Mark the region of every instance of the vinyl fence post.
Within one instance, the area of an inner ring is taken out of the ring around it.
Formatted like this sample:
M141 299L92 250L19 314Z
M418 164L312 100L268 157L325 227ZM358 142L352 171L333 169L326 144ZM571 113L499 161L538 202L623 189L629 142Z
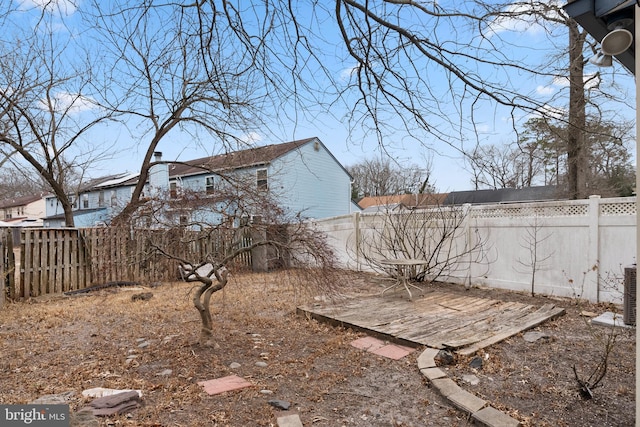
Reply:
M585 280L582 298L592 302L599 302L599 281L600 273L598 269L599 265L599 218L600 214L599 210L600 200L600 195L591 195L589 198L589 207L588 212L589 218L588 222L589 226L588 237L587 266L588 270L586 275Z

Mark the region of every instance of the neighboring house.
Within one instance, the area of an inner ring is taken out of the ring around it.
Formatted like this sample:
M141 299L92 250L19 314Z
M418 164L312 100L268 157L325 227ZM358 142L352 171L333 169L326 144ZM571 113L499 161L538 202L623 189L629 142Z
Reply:
M507 203L531 201L550 201L559 199L560 191L557 186L536 186L517 189L513 188L493 189L489 189L466 191L457 191L449 193L444 201L444 205L478 204Z
M386 210L391 210L423 208L442 205L447 195L446 193L425 193L423 194L407 194L399 195L377 196L370 196L362 198L358 203L364 212L376 212Z
M201 192L207 195L215 195L216 187L221 185L221 174L241 174L252 179L256 187L270 193L284 210L292 214L301 213L302 217L319 219L351 213L353 209L351 199L351 176L319 139L314 137L285 143L265 146L182 162L161 162L161 153L156 153L156 164L150 169L145 194L165 191L172 197L179 197L180 191ZM105 223L127 203L137 182L137 175L120 174L96 180L83 187L74 201L74 219L77 227L88 227ZM47 215L44 226L55 227L65 224L61 207L54 197L47 200Z
M40 227L43 223L42 219L45 215L45 201L44 194L36 194L38 195L19 197L0 201L0 220L14 227L31 226Z
M77 195L71 196L74 213L74 220L77 227L86 227L104 224L129 200L137 179L138 174L123 173L111 175L91 180L80 188ZM46 198L46 215L43 221L44 227L52 228L65 227L65 222L64 212L61 204L53 194Z

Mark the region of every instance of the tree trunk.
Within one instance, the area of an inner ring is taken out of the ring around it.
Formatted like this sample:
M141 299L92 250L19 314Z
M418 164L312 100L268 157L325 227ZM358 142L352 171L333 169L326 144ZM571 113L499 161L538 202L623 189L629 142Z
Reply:
M587 174L587 149L585 145L586 103L584 92L584 61L583 50L586 34L580 32L578 25L573 19L568 22L569 32L569 55L570 59L569 70L570 89L567 146L567 160L568 168L567 175L568 195L570 199L587 198L586 178Z
M210 309L210 300L213 293L222 289L226 286L228 279L228 271L223 267L215 272L217 283L214 285L212 280L207 277L199 277L198 279L202 284L193 297L193 304L200 314L201 320L201 328L199 341L201 345L206 346L214 345L213 338L213 324Z
M64 213L65 221L65 226L68 227L75 227L75 223L73 211L73 207L68 199L64 199L66 200L62 200L62 205Z

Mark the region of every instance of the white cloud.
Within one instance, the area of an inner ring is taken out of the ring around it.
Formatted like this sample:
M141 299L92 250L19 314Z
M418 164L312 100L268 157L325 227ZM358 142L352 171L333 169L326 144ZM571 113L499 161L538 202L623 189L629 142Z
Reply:
M537 86L536 91L536 92L538 95L542 95L544 96L553 94L555 91L555 89L551 86Z
M566 118L568 116L568 112L566 108L554 107L547 104L539 108L537 112L532 114L531 117L541 117L543 116L558 119Z
M262 140L262 136L255 132L250 132L250 133L240 136L239 140L246 144L252 145Z
M563 87L568 87L570 84L570 82L568 78L564 76L556 76L553 81L553 85Z
M94 109L96 106L94 102L89 98L78 94L73 94L66 92L59 92L53 96L51 100L51 108L56 112L65 112L69 114L77 114ZM46 100L42 99L40 102L40 108L44 110L49 110L49 106Z
M80 0L17 0L18 4L21 9L25 10L33 8L38 8L55 15L65 16L69 16L76 12Z
M503 15L495 18L488 26L488 36L505 32L511 32L526 33L532 35L540 34L545 31L544 25L549 23L536 17L542 14L552 17L556 17L557 13L547 7L532 3L515 3L504 8ZM548 4L557 3L557 0L549 0Z
M590 89L596 87L600 82L600 76L596 73L587 74L583 75L583 79L585 83L585 88ZM554 78L553 85L560 87L569 87L570 83L569 78L564 76L559 76Z
M591 74L587 74L583 76L585 84L585 88L588 89L592 89L598 86L600 86L599 85L601 81L601 77L599 73L593 73Z
M340 80L342 81L346 81L350 80L351 76L353 76L357 71L359 67L358 65L348 68L342 70L340 74Z

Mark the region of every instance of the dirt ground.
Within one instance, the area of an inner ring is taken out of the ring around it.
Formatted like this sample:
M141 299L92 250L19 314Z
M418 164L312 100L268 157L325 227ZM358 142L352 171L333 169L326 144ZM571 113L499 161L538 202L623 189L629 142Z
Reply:
M282 273L233 275L225 290L215 295L212 301L217 347L199 346L199 317L190 300L192 284L175 282L143 290L153 293L151 300L133 302L131 296L144 291L128 288L103 290L72 297L58 296L8 304L0 312L0 403L27 403L43 395L74 391L70 404L72 412L87 403L81 391L95 387L142 390L144 406L129 413L100 420L102 426L274 426L282 411L268 404L271 399L289 401L305 426L472 426L472 422L431 389L418 370L416 361L421 349L398 361L387 359L352 347L349 343L364 334L324 324L296 315L296 306L313 301L314 294L302 290L295 277ZM443 369L464 388L521 421L524 426L630 426L634 424L635 395L635 329L618 329L606 376L590 401L580 397L572 366L583 378L592 369L605 347L600 342L612 329L589 326L580 314L583 310L600 313L613 307L581 304L569 299L554 299L567 313L534 329L550 336L530 344L520 334L480 352L484 364L479 370L469 367L470 358L459 358ZM432 288L543 305L550 299L511 292L475 288L470 290L452 284L432 284ZM252 387L209 397L197 382L234 374L252 382ZM342 279L341 294L363 295L379 289L380 279L369 275L351 273ZM462 378L474 374L479 382L473 386Z

